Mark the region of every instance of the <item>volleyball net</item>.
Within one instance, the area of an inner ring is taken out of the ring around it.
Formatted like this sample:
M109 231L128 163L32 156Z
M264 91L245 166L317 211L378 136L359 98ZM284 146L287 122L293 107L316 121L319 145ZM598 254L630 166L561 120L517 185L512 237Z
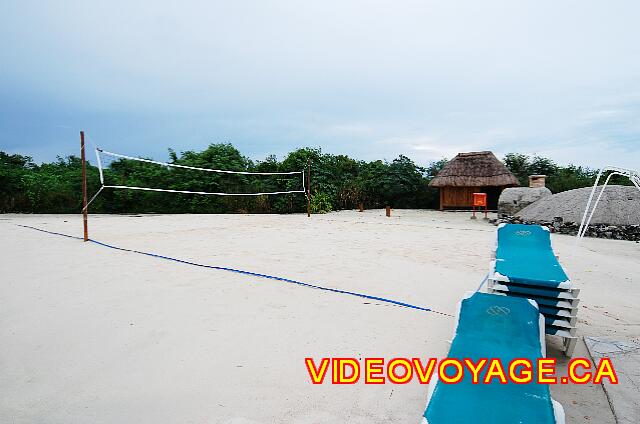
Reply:
M96 147L95 152L100 181L100 188L87 203L87 208L104 189L129 190L215 196L264 196L306 193L305 178L305 171L258 171L219 169L207 167L208 164L188 163L183 159L170 163L135 157L107 151Z

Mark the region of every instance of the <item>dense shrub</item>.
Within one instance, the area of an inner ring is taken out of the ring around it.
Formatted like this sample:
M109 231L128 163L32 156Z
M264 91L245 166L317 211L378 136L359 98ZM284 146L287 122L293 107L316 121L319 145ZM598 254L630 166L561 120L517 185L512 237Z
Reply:
M308 162L311 168L312 209L316 212L356 208L360 202L367 208L380 208L388 205L397 208L436 208L438 204L438 191L428 187L428 183L446 163L445 159L429 163L426 167L420 167L403 154L390 162L378 160L369 162L354 159L347 156L322 153L320 149L303 148L292 151L280 162L273 154L262 161L253 161L244 156L231 144L212 144L202 152L188 151L179 154L169 149L170 162L183 165L241 171L274 172L307 170ZM30 157L0 152L0 212L55 213L78 213L81 209L81 163L78 157L59 158L51 163L35 164ZM225 197L124 190L105 189L91 205L90 210L97 213L235 213L289 213L306 211L306 197L301 194L250 197L246 196ZM301 178L267 177L221 174L164 167L130 160L111 162L105 172L105 177L111 184L195 191L245 193L301 189ZM547 185L554 192L592 185L596 173L590 169L571 165L566 167L559 166L549 159L512 153L505 156L504 162L526 187L529 174L544 174L548 176ZM98 169L90 164L87 169L89 197L99 189ZM622 178L611 183L626 183Z
M310 204L310 208L312 213L327 213L332 211L332 204L330 196L325 193L315 193L311 198Z

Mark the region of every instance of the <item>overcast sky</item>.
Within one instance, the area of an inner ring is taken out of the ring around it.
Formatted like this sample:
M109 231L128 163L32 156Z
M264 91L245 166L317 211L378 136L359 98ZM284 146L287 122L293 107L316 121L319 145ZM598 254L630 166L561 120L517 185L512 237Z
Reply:
M38 161L78 153L78 131L83 128L96 145L115 152L166 159L168 146L180 151L201 149L212 142L232 142L247 156L259 160L272 152L280 157L296 147L310 146L367 160L392 159L401 153L422 164L463 151L492 150L499 156L512 151L548 156L563 164L573 163L597 167L606 163L640 169L640 1L478 1L257 1L21 1L3 0L0 5L0 150L30 155Z

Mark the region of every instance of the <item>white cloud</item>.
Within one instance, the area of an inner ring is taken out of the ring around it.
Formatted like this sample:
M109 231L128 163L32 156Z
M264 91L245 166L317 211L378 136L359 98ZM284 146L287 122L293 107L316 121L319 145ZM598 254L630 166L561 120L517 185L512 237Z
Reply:
M214 141L231 141L250 157L259 158L271 152L281 155L296 147L317 146L328 152L349 154L362 159L393 158L402 153L422 162L473 150L493 150L498 156L515 151L554 155L553 159L595 166L604 157L613 162L640 162L640 78L640 28L637 24L640 2L622 1L614 8L604 2L554 1L503 2L498 0L449 2L408 0L399 2L327 0L323 2L271 1L113 2L68 1L8 2L0 16L0 147L47 159L77 151L77 131L81 128L106 143L117 143L140 154L162 157L169 145L179 150L196 149Z

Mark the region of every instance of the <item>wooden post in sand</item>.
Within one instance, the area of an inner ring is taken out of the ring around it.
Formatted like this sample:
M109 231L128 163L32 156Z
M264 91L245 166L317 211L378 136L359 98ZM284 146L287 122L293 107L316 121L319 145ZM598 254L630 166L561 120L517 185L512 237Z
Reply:
M363 203L359 203L359 212L363 212L364 210L364 208Z
M82 208L83 216L84 238L84 242L88 241L88 221L87 198L86 168L85 149L84 131L80 131L81 152L82 172L82 193L83 201L82 199L83 210Z
M389 217L391 216L391 208L390 206L386 206L386 216Z
M306 183L307 189L307 214L309 218L310 216L310 157L307 162L307 185Z

